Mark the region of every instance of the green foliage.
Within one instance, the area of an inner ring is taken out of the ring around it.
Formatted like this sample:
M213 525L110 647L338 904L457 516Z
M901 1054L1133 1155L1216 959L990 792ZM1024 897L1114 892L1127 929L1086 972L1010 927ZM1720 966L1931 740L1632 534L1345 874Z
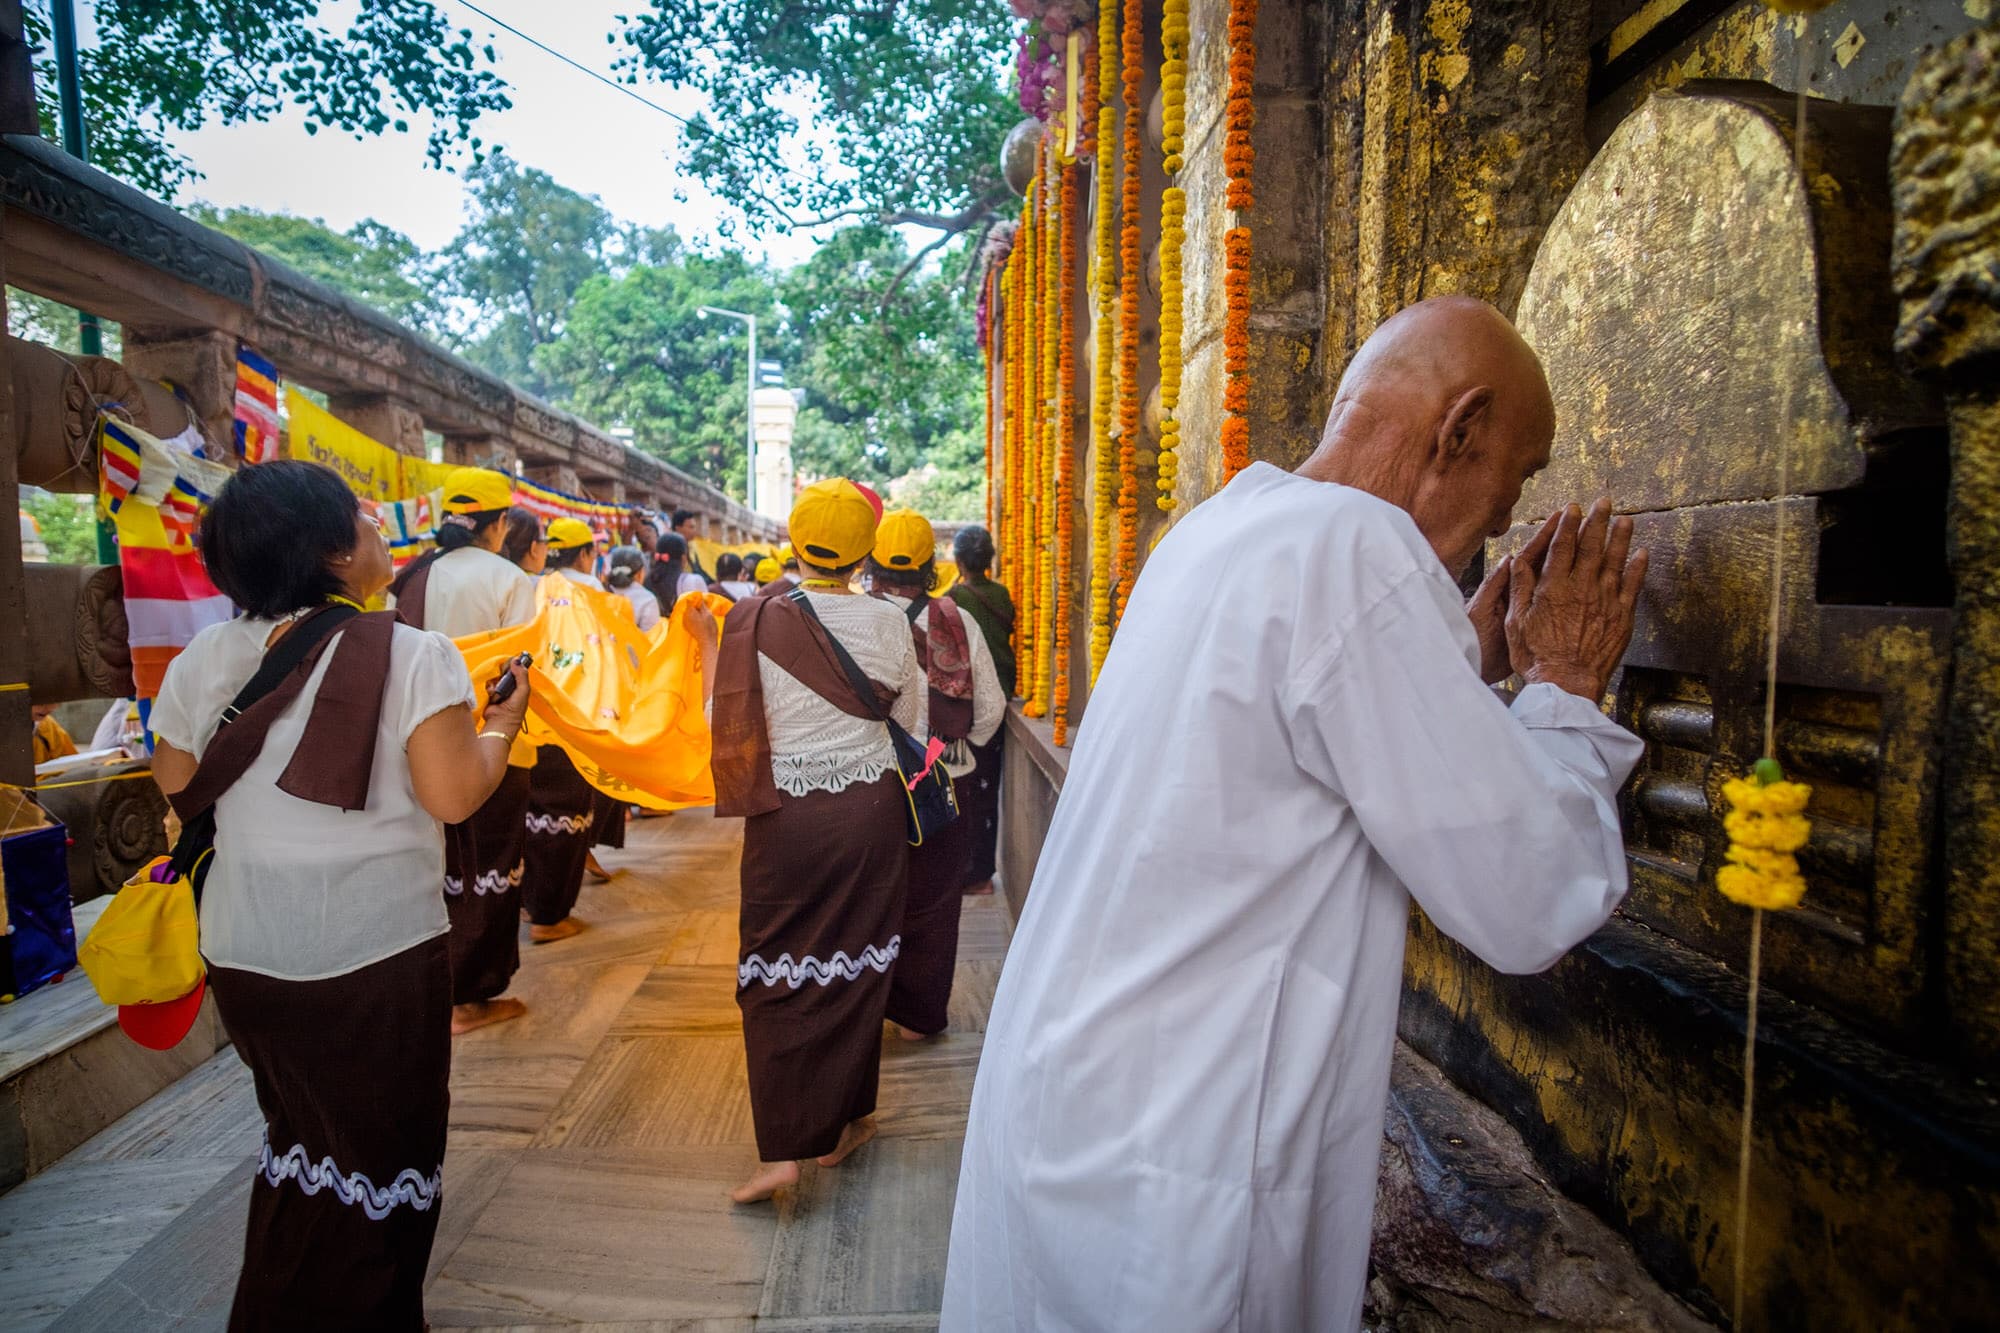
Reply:
M796 227L838 218L917 223L954 232L982 224L1006 193L998 178L998 146L1020 113L1009 94L1008 55L1017 21L1001 0L903 0L857 5L825 5L764 0L651 0L650 11L630 18L623 36L631 51L618 66L631 83L644 75L704 93L710 108L687 133L687 165L717 194L744 209L758 226Z
M96 526L93 497L86 495L56 494L35 488L22 488L20 507L34 518L48 553L48 562L60 564L88 564L96 561Z
M437 327L442 311L433 292L427 262L420 248L405 235L369 218L341 234L319 220L242 208L219 210L199 204L189 212L195 220L220 231L370 305L391 318L421 330Z
M460 340L466 356L537 394L555 397L558 385L538 368L536 353L560 339L579 291L591 278L609 272L621 238L616 222L598 201L557 184L547 173L520 165L498 153L468 172L473 217L441 258L450 292L471 316Z
M8 332L14 336L41 343L72 355L81 354L79 312L55 300L9 287L6 291ZM100 340L102 354L117 359L122 349L122 326L115 322L100 322Z
M491 45L476 44L471 29L453 29L434 0L359 0L353 22L340 34L316 22L323 0L93 0L97 42L79 53L80 76L92 163L149 193L168 196L199 173L169 145L172 132L197 130L213 117L225 124L271 119L289 103L303 109L309 134L329 128L361 135L408 131L410 118L424 112L434 117L426 148L433 165L467 154L477 158L482 143L469 132L479 115L509 107ZM26 31L33 47L37 99L46 136L58 140L58 95L48 0L27 0Z

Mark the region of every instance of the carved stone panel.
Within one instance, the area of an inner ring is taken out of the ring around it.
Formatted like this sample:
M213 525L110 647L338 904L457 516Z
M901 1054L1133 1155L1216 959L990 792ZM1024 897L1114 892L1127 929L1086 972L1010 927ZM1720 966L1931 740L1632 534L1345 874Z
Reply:
M1896 373L1889 347L1896 317L1885 264L1889 246L1886 110L1815 103L1811 110L1805 175L1792 166L1791 103L1763 84L1700 84L1653 98L1614 133L1550 225L1522 298L1516 322L1544 360L1559 412L1554 462L1525 492L1516 516L1538 516L1571 499L1603 491L1633 510L1833 491L1859 483L1875 442L1914 421L1935 421L1936 409L1922 391ZM1790 432L1788 476L1780 477L1779 432Z

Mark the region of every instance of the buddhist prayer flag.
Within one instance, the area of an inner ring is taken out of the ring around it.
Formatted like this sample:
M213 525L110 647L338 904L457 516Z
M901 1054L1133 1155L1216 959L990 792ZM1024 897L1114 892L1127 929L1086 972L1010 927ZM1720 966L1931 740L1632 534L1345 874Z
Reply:
M641 634L633 623L630 602L618 595L595 592L557 574L544 577L537 586L538 616L525 625L456 639L476 683L482 686L498 674L505 660L523 651L532 654L530 710L521 735L532 743L560 745L590 784L618 800L662 810L707 805L715 799L710 767L710 736L703 695L699 648L687 625L688 611L700 594L689 594L649 633ZM709 599L719 619L729 606L724 599Z
M134 495L116 513L125 609L137 696L145 700L156 696L168 665L202 628L231 618L235 608L212 584L191 541L166 526L160 507Z
M236 451L246 463L259 463L278 456L280 441L278 413L278 375L274 365L247 345L239 343L234 408L234 434Z
M143 449L133 428L106 416L100 422L99 441L101 488L107 512L116 514L127 497L140 485L143 466Z

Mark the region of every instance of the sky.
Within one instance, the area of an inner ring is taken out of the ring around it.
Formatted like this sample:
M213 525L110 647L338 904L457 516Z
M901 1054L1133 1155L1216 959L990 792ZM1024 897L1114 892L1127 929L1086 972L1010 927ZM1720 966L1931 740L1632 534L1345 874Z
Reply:
M652 227L672 226L692 240L714 239L719 218L738 214L676 169L680 125L489 23L456 0L437 0L454 24L492 42L514 106L477 122L474 133L527 166L543 169L566 187L597 197L620 220ZM439 249L455 236L465 216L462 178L426 164L427 121L413 120L408 133L356 138L330 131L307 135L303 116L290 112L272 121L225 126L215 123L174 140L205 177L184 188L178 203L199 201L321 218L339 231L369 217L404 233L426 249ZM608 75L623 46L605 40L618 26L615 15L643 8L643 0L477 0L481 8L572 58ZM740 231L730 244L788 267L809 257L817 241L809 234L751 236ZM652 101L687 116L702 109L699 95L651 84L636 89ZM321 23L344 30L353 0L334 0L322 7ZM79 6L80 42L90 43L87 4Z

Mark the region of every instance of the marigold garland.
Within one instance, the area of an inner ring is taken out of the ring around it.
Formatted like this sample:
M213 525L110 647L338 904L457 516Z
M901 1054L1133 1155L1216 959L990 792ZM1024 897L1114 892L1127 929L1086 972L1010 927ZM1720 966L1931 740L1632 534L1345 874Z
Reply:
M1077 171L1074 165L1060 168L1060 259L1057 286L1059 352L1055 482L1055 519L1052 660L1053 683L1051 692L1052 740L1056 746L1066 745L1071 670L1069 660L1071 583L1073 559L1073 481L1075 446L1074 292L1076 272L1076 221Z
M995 528L996 502L994 488L996 442L995 431L996 419L994 385L995 362L1001 359L990 335L984 339L982 348L985 377L985 525L989 533ZM982 307L991 312L996 295L997 277L995 269L989 265L982 281Z
M1168 185L1161 197L1159 383L1162 409L1155 504L1162 511L1170 512L1179 505L1175 495L1179 462L1180 424L1176 415L1182 378L1183 308L1183 252L1185 241L1186 193L1176 185ZM1162 149L1164 170L1172 176L1181 171L1185 129L1186 57L1190 32L1187 0L1165 0L1162 23L1163 66L1161 75L1163 120Z
M1112 592L1115 581L1111 541L1117 494L1117 454L1111 430L1116 342L1113 306L1119 280L1111 223L1116 202L1113 155L1116 135L1115 82L1118 76L1117 9L1115 0L1103 0L1099 7L1096 145L1093 174L1096 189L1093 244L1095 272L1094 383L1091 401L1094 500L1091 506L1091 635L1089 647L1090 679L1094 686L1108 651L1112 633Z
M1250 377L1248 327L1252 241L1250 228L1240 222L1225 232L1224 325L1225 418L1220 430L1225 482L1249 464L1249 425L1246 417L1249 401ZM1258 0L1230 0L1227 24L1229 51L1223 158L1227 184L1224 198L1227 208L1239 215L1250 210L1255 202L1252 180L1255 156L1251 133L1254 125L1255 29Z
M1796 907L1807 889L1794 855L1808 843L1812 821L1804 814L1812 790L1808 785L1784 780L1782 769L1774 759L1760 760L1749 777L1728 780L1722 791L1731 808L1723 823L1729 839L1726 864L1717 871L1716 889L1737 904L1765 910L1782 910Z
M1045 304L1042 319L1041 413L1043 418L1036 495L1040 510L1037 525L1036 688L1034 716L1046 716L1050 710L1055 672L1055 538L1058 524L1055 497L1061 427L1059 416L1064 320L1060 302L1063 239L1067 229L1061 182L1064 175L1052 136L1049 148L1044 186L1046 206L1041 275L1042 298Z
M1144 55L1141 4L1128 0L1123 17L1121 72L1124 114L1122 152L1120 267L1125 279L1120 285L1118 351L1118 454L1120 479L1117 523L1118 579L1113 626L1122 615L1130 597L1137 570L1138 499L1137 448L1140 410L1138 388L1140 233L1140 128L1142 121L1140 94Z
M1042 236L1046 221L1041 169L1041 151L1038 147L1036 179L1029 192L1030 226L1026 243L1021 297L1024 340L1022 363L1022 475L1020 528L1015 593L1016 605L1017 658L1021 665L1018 690L1026 705L1031 707L1035 681L1033 665L1036 622L1036 516L1039 510L1036 488L1040 451L1040 386L1042 301L1039 286L1042 252Z

